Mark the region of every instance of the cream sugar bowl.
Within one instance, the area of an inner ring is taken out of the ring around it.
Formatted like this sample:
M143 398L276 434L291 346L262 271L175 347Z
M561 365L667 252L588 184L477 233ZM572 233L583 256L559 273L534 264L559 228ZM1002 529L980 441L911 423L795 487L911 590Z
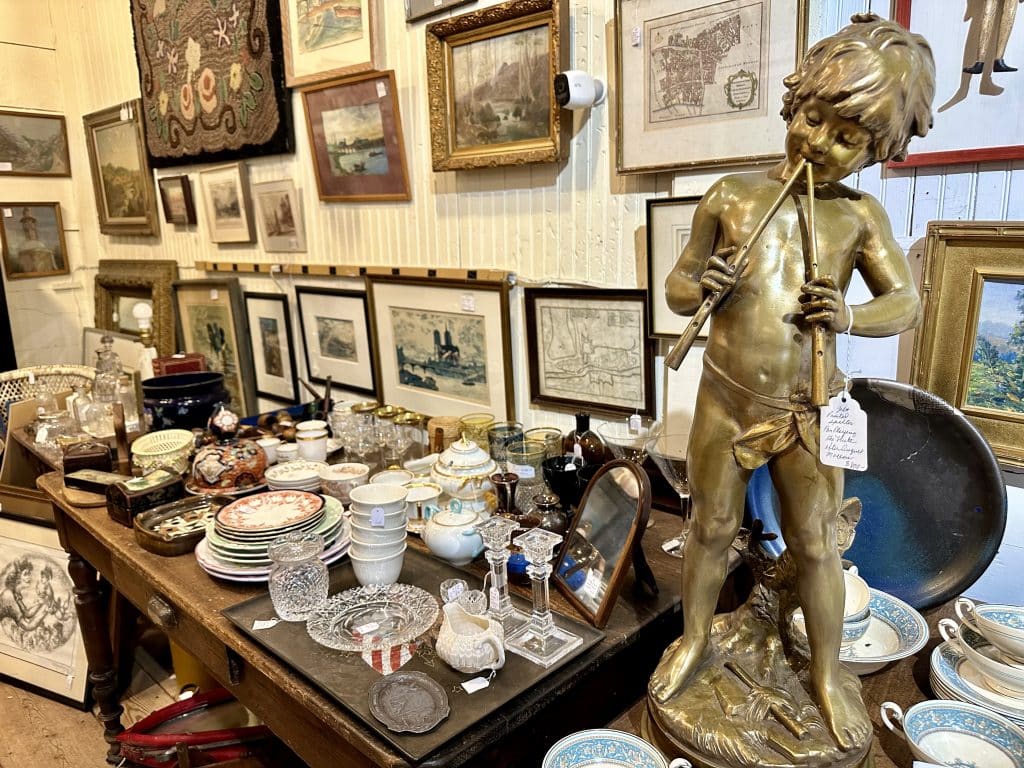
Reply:
M453 500L447 509L432 515L423 528L422 539L430 551L438 557L458 566L466 565L478 556L483 549L482 537L475 526L482 521L480 515L474 511L468 510L457 500Z
M447 495L462 502L463 509L486 513L488 505L484 494L493 489L489 478L497 469L497 463L490 458L489 454L475 443L462 437L439 455L430 472L431 480L440 486Z
M475 673L487 669L499 670L505 663L504 632L501 623L488 616L471 615L459 602L452 601L443 606L444 615L436 644L437 655L451 667L463 673Z

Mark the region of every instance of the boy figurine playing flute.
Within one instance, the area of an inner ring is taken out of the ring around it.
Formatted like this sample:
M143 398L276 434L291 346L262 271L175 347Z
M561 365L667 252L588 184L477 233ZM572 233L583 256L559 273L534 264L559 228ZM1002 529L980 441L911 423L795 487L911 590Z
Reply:
M923 136L930 128L935 66L926 40L872 14L862 14L840 32L813 45L796 72L786 78L782 114L788 125L784 160L766 172L725 176L710 188L695 211L690 238L665 284L669 305L677 314L692 315L710 294L716 295L687 454L694 517L682 565L682 599L685 625L682 640L663 657L649 685L652 699L664 705L680 693L708 655L709 633L718 596L726 575L728 550L742 523L746 483L755 468L767 464L780 499L783 535L796 565L796 589L805 617L810 652L809 685L829 732L842 751L862 745L872 730L857 689L843 683L839 671L844 585L834 526L843 497L843 470L818 461L818 411L809 398L815 325L826 328L822 345L827 391L832 395L842 387L835 359L835 333L877 337L897 334L919 322L920 303L905 254L895 240L885 212L877 200L839 182L872 163L904 158L911 136ZM740 275L729 261L783 192L784 199L755 242L748 244L748 260ZM843 299L855 269L861 273L874 298L855 307ZM811 238L816 238L818 277L809 280L805 255L811 251Z

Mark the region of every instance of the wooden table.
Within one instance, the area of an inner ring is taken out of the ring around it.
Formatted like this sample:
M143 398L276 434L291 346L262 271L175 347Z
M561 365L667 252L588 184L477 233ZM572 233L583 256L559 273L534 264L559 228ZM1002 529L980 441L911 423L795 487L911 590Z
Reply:
M407 766L411 764L316 687L246 637L221 615L221 610L259 593L257 587L215 581L199 568L192 555L166 558L144 551L135 542L133 531L111 520L103 508L79 509L63 499L61 475L52 473L39 478L39 487L51 498L60 541L69 554L69 572L75 586L76 605L90 667L90 676L113 763L118 759L114 738L121 729L112 651L105 616L107 596L99 587L99 575L167 632L170 638L196 657L310 766ZM486 765L490 767L539 765L546 749L561 736L610 721L641 696L662 651L681 628L678 594L678 561L659 551L658 543L678 530L679 518L658 512L645 537L645 550L662 591L656 599L636 597L630 574L605 630L605 639L421 762L425 766ZM552 589L553 608L574 616L567 603Z

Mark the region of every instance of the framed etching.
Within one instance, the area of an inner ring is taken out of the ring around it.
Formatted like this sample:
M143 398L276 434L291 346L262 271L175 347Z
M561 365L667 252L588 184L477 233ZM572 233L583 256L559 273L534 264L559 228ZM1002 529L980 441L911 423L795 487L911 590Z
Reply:
M65 117L61 115L52 115L5 110L0 110L0 175L67 177L71 175Z
M268 252L306 252L306 244L303 213L299 196L293 182L289 178L278 181L265 182L253 185L253 195L255 202L255 214L259 227L264 250Z
M68 257L59 203L0 203L0 242L3 248L4 271L8 280L65 274L69 273Z
M287 298L284 294L246 292L244 296L255 375L256 392L259 396L291 404L298 403L297 375L290 316Z
M405 0L406 21L409 23L442 13L449 10L476 2L476 0Z
M287 85L293 87L374 70L378 59L378 0L335 0L328 4L307 0L280 0L284 44Z
M553 81L556 74L568 68L568 45L562 45L561 33L568 28L568 0L516 0L429 24L426 31L427 76L429 93L432 164L435 171L440 171L560 161L565 157L571 120L554 99Z
M779 116L784 90L783 79L793 72L805 49L808 0L615 0L616 132L616 162L619 173L636 173L766 162L781 159L785 144L786 124Z
M73 585L68 573L68 555L61 549L56 529L0 517L0 676L21 686L80 708L85 707L88 667L84 645L75 610Z
M647 252L647 284L650 332L652 337L676 340L685 330L688 322L685 316L677 315L668 307L665 291L665 280L675 265L690 234L693 215L701 198L697 197L650 198L646 202ZM707 323L698 338L707 339Z
M251 243L255 241L255 231L253 227L247 168L244 163L240 162L211 168L200 172L199 181L204 201L205 213L211 241L215 243Z
M1024 223L931 222L928 228L922 286L924 320L916 335L911 370L911 383L936 394L963 412L984 436L1001 462L1024 467Z
M134 305L140 301L148 302L153 310L152 333L159 356L171 356L177 349L175 343L175 313L172 284L178 277L177 261L171 260L140 260L100 259L98 265L98 271L94 280L95 326L100 329L138 334L138 328L131 311Z
M158 233L155 187L146 154L139 99L124 105L119 105L83 116L86 140L101 233L109 234L154 235Z
M249 0L243 2L212 0L130 0L137 66L139 74L146 149L153 167L229 161L256 156L294 152L294 139L290 95L284 81L278 0Z
M373 339L366 292L297 286L295 290L307 373L312 381L324 384L329 375L336 386L375 398L378 396L377 357Z
M327 201L381 201L410 199L402 130L394 72L389 70L309 87L302 91L314 167L320 199Z
M487 411L499 421L514 419L515 411L511 360L508 282L380 276L370 275L368 279L372 314L380 357L381 394L385 402L432 415L463 415L472 411Z
M614 414L654 415L653 361L647 327L647 292L642 290L622 290L525 288L524 292L527 348L530 365L530 393L532 403L557 408L580 408Z
M1020 114L1024 101L1019 90L1016 69L1024 65L1024 53L1019 44L1021 32L1012 35L1018 3L995 0L976 0L967 4L918 0L895 0L895 19L905 27L924 36L933 50L936 80L934 124L926 136L917 138L910 145L911 153L904 162L891 164L895 167L970 163L1024 158L1024 142L1018 122L1006 116Z
M157 182L159 188L163 209L165 222L177 225L194 225L197 221L189 177L185 175L160 177Z
M179 346L184 352L205 354L208 370L220 372L224 375L224 384L231 397L231 406L240 416L256 414L258 410L252 352L250 348L248 326L241 289L237 278L174 281L173 285L177 313Z

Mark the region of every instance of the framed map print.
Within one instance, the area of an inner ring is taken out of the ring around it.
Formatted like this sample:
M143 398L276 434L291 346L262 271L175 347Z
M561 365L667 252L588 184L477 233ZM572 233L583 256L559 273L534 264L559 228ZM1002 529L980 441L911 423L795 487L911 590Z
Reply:
M786 126L780 115L784 78L793 72L806 45L807 0L615 0L616 119L616 164L621 174L766 162L783 157Z

